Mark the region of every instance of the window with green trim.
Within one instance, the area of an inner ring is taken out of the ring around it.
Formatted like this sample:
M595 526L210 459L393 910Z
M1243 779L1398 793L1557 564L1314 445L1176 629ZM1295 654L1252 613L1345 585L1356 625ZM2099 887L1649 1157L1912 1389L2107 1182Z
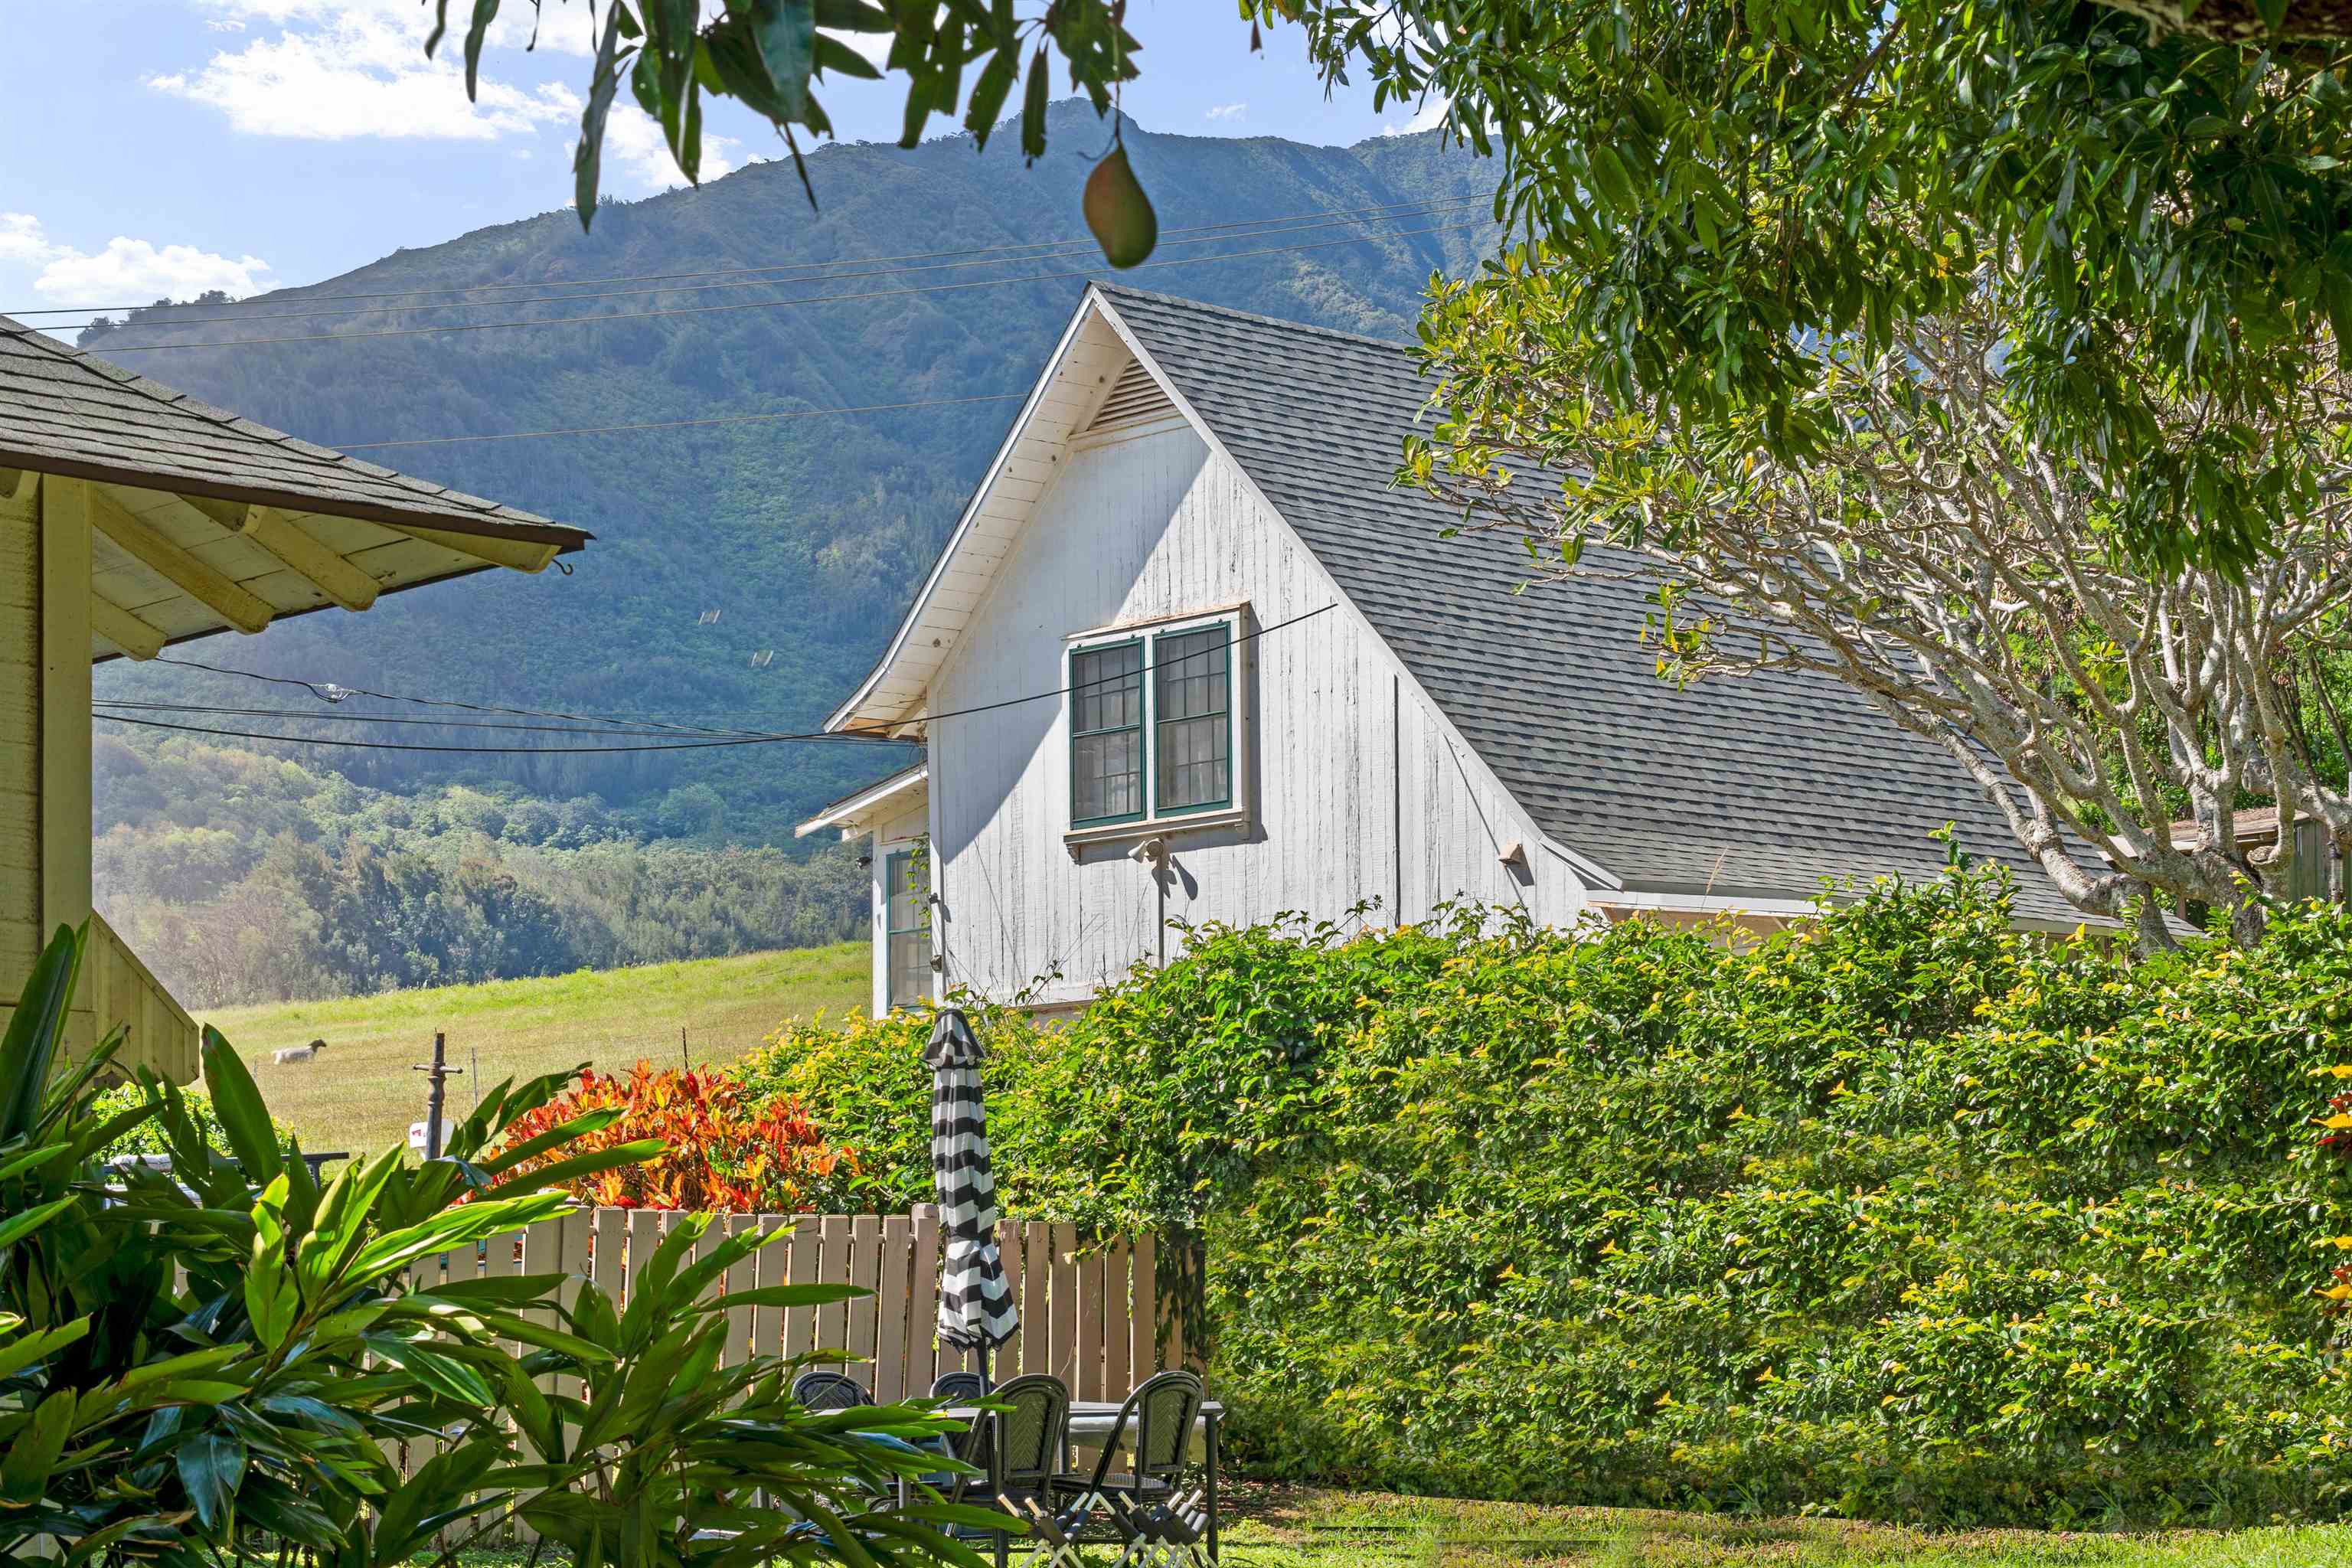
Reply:
M1135 640L1074 650L1070 659L1072 699L1072 811L1074 826L1139 819L1145 814L1144 723L1144 643Z
M891 1007L917 1005L930 994L933 951L928 896L918 874L923 859L913 850L888 853L885 862L885 910L887 1001Z
M1159 814L1171 815L1226 807L1233 803L1232 627L1222 624L1157 636L1151 644L1154 684L1153 717L1154 797Z

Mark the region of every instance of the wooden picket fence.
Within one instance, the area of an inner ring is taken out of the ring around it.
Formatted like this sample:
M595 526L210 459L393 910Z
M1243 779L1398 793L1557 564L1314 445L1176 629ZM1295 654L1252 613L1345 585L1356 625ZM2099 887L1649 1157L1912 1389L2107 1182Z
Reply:
M841 1369L882 1402L926 1394L938 1373L974 1364L965 1353L938 1343L935 1329L942 1255L937 1208L922 1205L908 1215L732 1215L719 1217L702 1240L754 1229L790 1232L732 1268L713 1288L714 1295L782 1284L847 1283L872 1293L814 1309L732 1308L724 1363L734 1365L753 1355L796 1355L814 1349L840 1349L858 1359ZM996 1381L1041 1371L1061 1376L1076 1399L1117 1399L1155 1371L1187 1364L1184 1331L1160 1269L1159 1241L1153 1235L1086 1240L1070 1226L1010 1222L999 1226L999 1245L1022 1316L1020 1331L992 1358ZM457 1250L422 1262L411 1272L414 1285L482 1275L563 1273L593 1280L625 1310L633 1274L651 1258L677 1214L597 1207L529 1226L519 1241ZM405 1461L412 1468L432 1450L411 1443Z

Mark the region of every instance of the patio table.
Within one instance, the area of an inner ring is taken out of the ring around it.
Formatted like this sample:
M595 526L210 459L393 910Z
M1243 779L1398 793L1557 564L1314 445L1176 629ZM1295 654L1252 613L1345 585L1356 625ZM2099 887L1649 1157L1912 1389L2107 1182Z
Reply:
M1223 1406L1218 1401L1203 1401L1188 1449L1191 1457L1202 1464L1204 1472L1204 1504L1208 1517L1205 1539L1209 1562L1220 1563L1218 1514L1219 1445ZM1097 1449L1112 1439L1124 1402L1118 1401L1073 1401L1069 1406L1066 1431L1067 1447ZM946 1406L939 1413L969 1422L983 1414L976 1405ZM1127 1426L1135 1425L1131 1416Z

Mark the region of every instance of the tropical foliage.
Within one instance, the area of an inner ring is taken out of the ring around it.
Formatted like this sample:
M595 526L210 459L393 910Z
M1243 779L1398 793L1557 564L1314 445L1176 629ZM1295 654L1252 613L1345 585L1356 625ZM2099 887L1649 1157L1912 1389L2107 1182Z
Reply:
M2352 1241L2352 1164L2319 1144L2352 1120L2331 1098L2352 1064L2352 910L2314 905L2275 910L2263 942L2137 960L2110 943L2015 932L2000 874L1958 868L1931 886L1872 889L1798 930L1738 942L1643 923L1553 934L1475 910L1419 928L1366 933L1294 923L1192 931L1185 956L1117 986L1062 1030L982 1010L992 1148L1013 1213L1202 1236L1213 1373L1250 1462L1288 1475L1464 1495L2018 1522L2344 1512L2352 1479L2352 1374L2342 1355L2352 1283L2334 1269ZM794 1088L828 1137L865 1144L886 1189L920 1182L919 1150L882 1135L919 1094L918 1019L786 1033L746 1070Z
M569 1207L557 1184L656 1153L647 1143L564 1153L521 1176L513 1168L610 1125L596 1112L494 1155L486 1152L512 1121L551 1100L569 1075L496 1088L457 1131L448 1157L415 1166L394 1152L316 1187L296 1151L281 1153L259 1096L225 1040L208 1032L204 1062L228 1156L211 1151L175 1088L109 1116L94 1113L89 1091L121 1043L119 1033L78 1064L58 1060L81 942L61 930L24 987L0 1051L0 1556L195 1567L293 1552L352 1568L454 1555L518 1517L584 1563L687 1565L974 1558L937 1532L938 1507L883 1510L870 1501L945 1462L909 1446L941 1425L902 1405L817 1416L789 1399L792 1363L769 1358L718 1367L730 1307L837 1300L841 1287L789 1288L727 1298L711 1287L763 1237L707 1237L699 1217L673 1226L621 1310L595 1286L552 1276L441 1277L437 1260L451 1250L509 1245L520 1228ZM102 1172L95 1154L152 1119L172 1144L171 1173ZM435 1447L404 1479L391 1452L429 1439Z
M2116 542L2127 479L2107 458L2067 453L2015 395L2016 346L2026 324L1991 265L1945 309L1898 322L1883 351L1856 342L1820 344L1788 401L1816 433L1801 461L1778 460L1766 409L1690 417L1663 399L1616 400L1616 350L1580 331L1572 293L1544 256L1510 262L1485 284L1435 286L1424 341L1453 416L1405 444L1413 482L1460 507L1469 525L1520 534L1536 575L1629 579L1650 587L1660 673L1680 681L1796 670L1840 679L1969 773L2051 883L2085 912L2139 922L2144 941L2166 942L2165 911L2197 905L2229 910L2242 940L2259 936L2263 900L2326 887L2326 860L2352 851L2351 742L2338 700L2352 575L2341 485L2352 384L2330 364L2277 389L2263 428L2265 456L2299 490L2253 568L2197 563L2153 573L2126 561ZM2191 446L2214 417L2210 399L2155 395L2146 405L2176 447ZM2249 844L2238 810L2268 806L2315 837L2300 857L2294 831Z
M660 1145L661 1152L628 1164L577 1174L562 1184L581 1201L618 1207L728 1213L839 1212L851 1206L857 1169L856 1154L828 1144L807 1116L787 1097L761 1098L727 1073L654 1068L642 1058L625 1076L582 1069L576 1088L515 1119L504 1134L508 1149L530 1149L554 1129L593 1120L571 1146L582 1151L649 1142ZM513 1178L530 1181L540 1167L573 1156L551 1147L512 1164Z
M1956 5L1935 0L1412 0L1370 9L1346 0L1244 0L1245 11L1302 17L1327 79L1368 66L1380 99L1444 100L1453 132L1504 158L1501 205L1559 262L1562 298L1617 403L1656 400L1688 422L1754 418L1774 460L1801 466L1829 427L1807 404L1816 344L1848 341L1874 357L1985 282L2018 307L2009 367L2020 416L2042 421L2053 449L2113 473L2119 534L2150 564L2245 564L2321 483L2264 439L2276 405L2352 332L2352 163L2351 43L2341 7L2313 5L2006 0ZM2199 404L2205 417L2184 440L2164 412L2175 400Z

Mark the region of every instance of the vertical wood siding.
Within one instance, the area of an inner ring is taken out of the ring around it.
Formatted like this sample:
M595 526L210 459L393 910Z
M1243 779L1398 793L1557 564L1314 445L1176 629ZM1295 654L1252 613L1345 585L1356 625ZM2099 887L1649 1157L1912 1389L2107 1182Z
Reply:
M1308 550L1189 426L1075 449L1011 550L929 695L937 713L1063 687L1066 636L1093 628L1247 603L1260 628L1338 603L1338 609L1244 643L1238 670L1249 686L1248 787L1254 819L1244 828L1170 829L1174 868L1162 894L1150 870L1127 856L1137 837L1087 846L1075 863L1064 838L1069 823L1066 701L1048 699L931 726L929 818L950 978L1002 999L1056 970L1040 1001L1079 1001L1161 950L1174 955L1182 940L1172 921L1257 921L1293 910L1322 921L1378 900L1368 923L1419 921L1449 898L1522 906L1539 922L1567 923L1584 909L1584 890L1557 857L1542 853L1535 826L1434 710ZM1523 883L1497 858L1514 841L1525 845L1534 875Z
M22 500L0 494L0 1009L14 1001L38 950L41 914L39 784L40 596L38 536L32 487Z

